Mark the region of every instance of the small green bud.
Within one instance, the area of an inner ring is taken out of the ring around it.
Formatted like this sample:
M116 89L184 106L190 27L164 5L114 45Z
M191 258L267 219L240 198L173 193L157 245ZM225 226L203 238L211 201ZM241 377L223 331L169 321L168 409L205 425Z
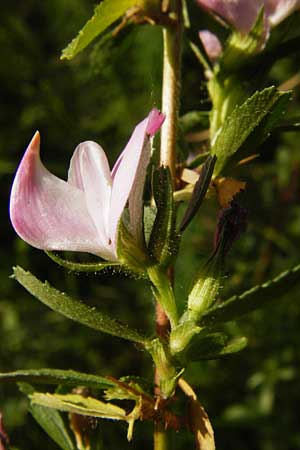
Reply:
M194 335L200 333L198 332L202 329L198 326L197 326L193 320L187 320L182 323L173 330L170 334L169 347L170 345L170 351L173 356L177 355L183 352L189 344Z
M213 255L210 259L204 266L198 277L198 278L191 291L188 298L188 302L189 318L193 320L199 319L203 312L213 305L216 300L221 287L222 271L223 264L222 263L222 258L218 257L218 255Z

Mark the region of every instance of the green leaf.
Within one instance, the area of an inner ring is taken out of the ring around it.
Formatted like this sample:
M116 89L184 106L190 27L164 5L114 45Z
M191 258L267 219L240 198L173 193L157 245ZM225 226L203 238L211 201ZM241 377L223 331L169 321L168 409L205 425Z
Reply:
M205 162L202 168L199 178L195 184L191 199L186 210L180 225L179 230L182 233L186 228L192 220L198 211L205 197L207 191L209 187L216 161L216 156L209 156Z
M114 382L100 376L78 372L71 370L50 369L46 368L44 369L39 369L19 370L12 372L0 373L0 382L27 382L37 384L71 385L76 386L81 385L98 389L107 389L116 386Z
M55 410L47 408L43 406L30 404L29 411L34 418L43 429L60 448L64 450L76 450L76 448L72 441L66 428L63 420L59 412ZM20 383L20 390L27 395L31 395L34 391L33 387L24 383Z
M254 153L254 149L259 147L270 135L270 133L274 130L280 125L279 129L281 129L282 120L292 96L292 91L286 92L278 92L278 97L270 109L261 122L253 131L246 140L239 150L233 157L231 163L237 162L242 159Z
M177 252L177 241L174 235L175 227L175 211L173 199L173 191L171 175L168 167L161 167L153 173L153 192L155 201L157 208L157 213L149 240L148 249L149 253L154 260L156 262L161 265L168 265L172 256Z
M107 401L116 400L132 400L138 402L141 395L148 396L138 382L146 382L138 377L132 377L126 376L121 378L116 382L115 386L110 388L105 391L105 398Z
M126 411L118 406L108 403L103 402L97 399L90 397L84 397L78 394L68 394L64 395L60 394L40 393L36 392L29 396L32 405L39 405L47 408L51 408L66 412L114 420L126 420Z
M77 272L93 272L93 273L109 269L121 271L120 270L122 266L119 263L113 262L86 263L79 263L63 259L59 256L53 252L49 251L44 252L55 262L61 266L69 270Z
M244 102L242 105L236 107L225 121L213 144L211 153L217 157L214 174L219 176L227 164L230 157L237 152L243 143L271 109L274 104L279 98L280 94L275 87L270 87L260 91L258 91Z
M229 355L240 351L245 348L247 344L247 340L245 337L237 338L230 340L228 336L223 333L212 333L205 336L195 336L192 341L186 352L185 357L187 361L195 361L202 360L215 359Z
M219 305L212 308L204 312L199 322L199 326L209 326L228 321L234 320L245 314L249 313L259 308L264 306L269 302L273 300L279 300L292 289L299 285L300 285L300 264L292 269L282 273L275 278L261 285L256 286L240 295L235 295Z
M35 297L53 310L73 320L96 330L100 331L125 339L142 344L146 343L147 339L134 330L104 314L94 307L91 307L80 301L72 298L66 294L61 292L50 286L47 282L43 283L30 273L18 266L13 269L13 277L29 292Z
M63 51L62 54L61 59L71 59L75 56L87 46L101 33L104 31L117 20L130 8L140 3L140 0L103 0L95 9L94 14L90 20L86 23L79 33Z

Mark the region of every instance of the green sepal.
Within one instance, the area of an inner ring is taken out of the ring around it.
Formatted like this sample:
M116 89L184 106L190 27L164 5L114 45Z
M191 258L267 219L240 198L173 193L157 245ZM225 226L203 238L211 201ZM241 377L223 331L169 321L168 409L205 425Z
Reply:
M264 306L274 300L280 300L286 294L297 286L300 286L300 264L290 270L285 271L273 279L261 285L256 286L239 295L235 295L230 298L219 305L214 307L203 313L198 323L199 326L209 326L237 319L241 316Z
M138 0L104 0L95 8L94 15L86 23L76 36L62 52L61 59L72 59L81 51L86 47L98 36L123 15L130 8L142 2Z
M170 350L172 356L176 356L181 354L188 346L195 335L196 335L201 331L201 327L196 324L195 321L188 318L188 313L185 313L181 319L179 325L172 330L170 334L169 342L169 346Z
M217 156L217 161L215 165L214 175L217 176L223 172L228 164L231 157L237 152L253 130L257 127L270 110L274 104L278 99L280 95L279 91L273 86L257 92L245 101L242 105L235 107L231 114L226 118L224 123L217 135L212 147L211 154Z
M263 43L264 23L264 8L262 8L257 18L255 23L249 33L239 33L238 31L234 30L228 40L227 40L225 48L220 58L219 65L220 66L219 71L221 76L224 76L224 72L236 71L249 60L249 58L256 54L259 49L259 46Z
M246 347L247 343L247 337L242 337L231 339L224 333L220 332L215 333L211 333L203 336L201 334L194 337L191 341L184 355L184 357L187 362L194 361L216 359L238 352L242 350Z
M40 405L32 404L27 408L36 421L49 436L61 449L66 450L76 450L76 447L71 438L67 430L64 422L59 412L53 409L48 408ZM30 384L24 383L19 383L19 387L21 391L29 397L34 393L34 388Z
M173 196L173 191L172 180L169 168L162 166L154 172L152 181L153 193L157 209L157 211L150 237L148 245L148 253L153 262L162 266L166 267L170 264L177 253L178 249L178 239L175 235L175 223L176 217Z
M18 383L23 382L37 384L44 384L63 385L76 386L81 385L96 389L107 389L116 385L110 380L100 376L78 372L71 370L65 370L44 368L42 369L37 369L19 370L12 372L0 373L0 382Z
M148 246L150 238L150 237L154 223L156 217L157 211L156 207L150 206L144 206L144 232L146 244Z
M86 304L63 293L54 288L47 282L44 283L37 279L34 275L18 266L13 269L13 273L12 277L18 281L23 287L35 297L53 310L76 322L80 323L96 330L141 344L145 344L148 340L136 331L102 313L95 307L91 307Z
M105 261L107 262L91 263L79 263L68 260L63 259L58 255L51 251L45 251L48 257L61 266L71 271L80 272L90 272L95 273L100 271L109 270L118 271L118 272L122 270L122 265L117 262L111 262Z
M194 187L193 193L182 220L179 228L179 232L182 233L186 228L192 220L198 211L204 199L210 184L214 169L216 161L216 156L209 156L206 160L202 168L199 178L196 183Z
M146 269L149 264L148 258L146 254L145 248L140 248L136 239L132 235L123 221L121 220L118 227L118 231L117 252L119 260L123 265L127 267L128 271L142 278L146 276Z

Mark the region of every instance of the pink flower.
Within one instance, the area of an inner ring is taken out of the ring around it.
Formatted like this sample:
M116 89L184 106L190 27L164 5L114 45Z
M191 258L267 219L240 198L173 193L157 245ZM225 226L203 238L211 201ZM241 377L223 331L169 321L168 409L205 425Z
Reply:
M222 18L232 26L242 33L248 33L254 25L260 10L264 5L265 11L265 34L267 38L271 26L275 26L293 12L300 7L300 0L197 0L198 4L208 11L216 14Z
M164 115L154 108L148 116L136 126L130 139L111 171L104 150L95 142L87 141L78 145L71 159L67 182L50 173L40 161L40 134L36 132L27 149L17 171L12 188L10 203L10 218L16 232L24 241L37 248L45 250L58 250L87 252L115 262L118 258L117 252L118 224L128 201L129 219L128 228L138 244L143 244L143 192L147 166L151 156L151 138L160 128L164 120Z
M203 30L199 31L199 36L206 52L211 62L215 62L219 57L222 52L222 45L220 41L217 36L208 30Z

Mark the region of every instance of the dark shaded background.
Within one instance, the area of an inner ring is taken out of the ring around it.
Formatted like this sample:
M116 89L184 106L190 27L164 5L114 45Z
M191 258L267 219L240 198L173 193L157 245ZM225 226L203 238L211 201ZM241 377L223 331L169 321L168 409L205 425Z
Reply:
M94 2L86 0L46 0L42 1L6 2L1 6L0 46L1 50L0 73L1 104L0 115L1 235L0 334L0 372L24 368L52 367L119 376L133 374L151 377L152 365L148 357L130 344L89 330L66 319L47 309L9 278L12 266L18 264L49 281L58 288L99 306L104 310L138 328L152 332L154 307L150 291L142 281L135 282L123 276L76 276L58 267L42 252L32 248L17 238L10 224L7 210L10 188L15 170L25 149L35 130L39 128L42 138L42 157L47 167L61 177L66 177L68 162L76 145L82 140L91 139L101 143L112 163L124 146L135 124L147 115L152 106L160 104L161 58L161 31L150 26L128 27L113 40L101 39L71 62L59 61L60 52L90 16ZM300 345L299 321L300 317L299 293L279 303L275 301L268 309L254 313L240 321L226 326L232 336L246 335L249 340L249 347L241 353L226 359L193 364L186 372L186 378L194 385L215 426L217 448L224 450L295 450L300 448L300 432L298 414L300 395L299 371ZM299 138L296 133L277 133L264 144L261 158L235 171L235 177L248 181L248 189L241 197L241 203L249 208L249 228L233 249L228 260L228 276L224 281L224 298L235 290L241 291L299 262L300 234L300 159ZM176 287L178 301L184 306L185 295L196 269L211 250L217 211L216 200L210 199L186 233L177 266L179 282ZM14 385L0 386L0 405L12 445L22 450L55 449L54 445L26 411L26 400ZM209 104L201 68L186 45L183 63L183 88L182 113L195 109L209 109ZM137 424L133 443L127 444L125 425L102 422L104 448L151 448L151 424ZM299 53L294 58L284 59L272 69L268 83L279 85L299 71ZM174 449L192 448L192 438L184 433L173 436ZM195 9L193 13L194 32L211 20ZM296 114L300 107L299 87L296 88L289 114ZM296 17L293 26L300 24Z

